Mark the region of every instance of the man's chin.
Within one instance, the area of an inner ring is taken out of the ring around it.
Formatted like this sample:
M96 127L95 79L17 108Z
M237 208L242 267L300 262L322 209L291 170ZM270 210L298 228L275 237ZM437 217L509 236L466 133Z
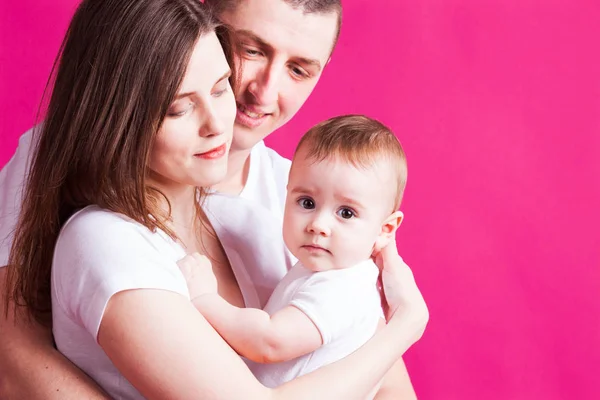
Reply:
M270 134L268 133L263 133L266 131L263 127L252 129L242 125L236 123L234 126L234 131L233 138L230 150L230 154L233 152L238 152L251 150L254 146Z

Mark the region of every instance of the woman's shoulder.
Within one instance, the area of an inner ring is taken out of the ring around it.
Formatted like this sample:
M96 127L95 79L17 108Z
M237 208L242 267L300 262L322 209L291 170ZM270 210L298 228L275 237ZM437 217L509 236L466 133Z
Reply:
M52 269L55 280L65 286L65 282L71 282L74 277L87 276L94 285L109 281L108 286L115 285L119 286L126 283L132 287L143 286L150 279L154 279L151 287L160 286L156 281L166 273L171 278L179 274L176 263L185 255L184 249L163 232L159 230L155 232L125 216L96 206L89 206L75 213L64 226L57 241L54 252Z
M93 234L104 230L119 231L123 230L144 232L145 231L152 233L149 229L139 223L126 215L102 208L96 205L92 205L81 209L72 215L63 226L62 231L72 231L89 233Z
M68 235L84 235L88 237L94 237L100 235L104 235L108 233L117 234L124 231L129 233L136 232L143 232L140 227L151 233L148 229L144 227L132 219L122 214L101 208L95 205L90 205L78 211L72 215L62 227L61 236Z
M165 234L161 231L153 231L125 215L99 207L94 205L83 208L72 215L62 228L57 243L57 251L65 247L72 249L77 248L94 249L93 253L111 250L123 249L129 252L145 251L151 248L159 250L165 246L173 246L174 242Z

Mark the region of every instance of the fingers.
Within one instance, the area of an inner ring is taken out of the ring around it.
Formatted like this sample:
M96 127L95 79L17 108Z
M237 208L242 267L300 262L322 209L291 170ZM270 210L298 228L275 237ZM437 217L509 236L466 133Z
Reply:
M399 259L402 264L402 259L398 252L395 238L393 238L383 249L374 255L374 260L377 265L381 271L392 266L393 268L393 263L398 262Z
M421 334L429 318L427 306L417 285L412 270L399 257L389 260L382 272L383 290L385 295L385 299L389 307L387 317L388 321L395 315L397 310L401 310L404 318L412 321L417 332Z
M188 280L201 271L208 270L212 271L212 265L210 261L207 257L196 252L187 255L177 262L177 265L187 281Z

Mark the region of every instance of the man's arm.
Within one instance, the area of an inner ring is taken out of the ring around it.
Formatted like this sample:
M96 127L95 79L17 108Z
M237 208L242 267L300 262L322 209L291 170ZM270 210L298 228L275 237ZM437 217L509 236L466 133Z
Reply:
M231 305L217 294L205 294L194 299L193 303L214 328L229 344L236 352L253 361L261 363L272 363L286 361L309 353L322 346L322 339L319 331L310 319L298 309L292 306L286 307L271 316L263 310L248 308L239 308Z
M376 394L373 400L417 400L417 397L413 387L405 364L402 358L400 358L387 373L384 378L379 389ZM385 326L385 322L381 319L378 330Z
M418 400L409 376L404 361L400 358L387 373L379 390L376 395L374 400Z
M4 299L0 303L0 398L4 400L12 400L25 399L38 400L101 399L110 399L95 383L95 382L58 352L53 346L51 331L28 320L23 316L15 318L13 306L6 310ZM0 297L5 290L6 268L0 268Z

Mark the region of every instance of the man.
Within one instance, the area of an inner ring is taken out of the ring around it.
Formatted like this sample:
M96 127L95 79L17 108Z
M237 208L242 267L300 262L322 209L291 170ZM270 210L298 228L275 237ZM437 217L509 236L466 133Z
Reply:
M232 26L241 40L237 58L241 63L241 79L237 101L237 115L230 155L228 177L218 188L219 192L238 195L246 188L250 169L251 152L263 145L262 140L292 118L310 95L330 57L338 37L341 19L340 0L207 0L224 22ZM19 316L15 319L11 310L5 310L3 301L0 310L0 399L101 399L107 397L90 379L53 348L51 332ZM21 205L13 202L24 173L31 144L31 133L22 138L16 154L0 175L0 215L6 219L7 212ZM376 399L407 399L416 398L404 365L401 359L388 374ZM13 216L10 221L0 220L2 240L15 223ZM8 257L7 241L3 241L0 251L0 265L5 264ZM286 161L273 153L269 153L285 172ZM5 269L0 267L0 288L4 291Z

